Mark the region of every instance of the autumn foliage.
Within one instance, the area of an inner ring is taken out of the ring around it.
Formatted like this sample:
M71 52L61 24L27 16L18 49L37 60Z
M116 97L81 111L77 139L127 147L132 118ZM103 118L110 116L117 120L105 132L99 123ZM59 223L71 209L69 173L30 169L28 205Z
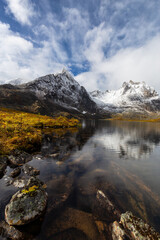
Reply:
M69 128L78 127L80 123L79 122L78 120L73 118L69 119L65 117L61 116L54 118L51 117L34 114L17 111L16 111L9 109L0 108L0 154L9 154L12 150L17 149L28 151L32 152L33 151L40 147L42 139L42 134L44 130L44 129L49 128Z

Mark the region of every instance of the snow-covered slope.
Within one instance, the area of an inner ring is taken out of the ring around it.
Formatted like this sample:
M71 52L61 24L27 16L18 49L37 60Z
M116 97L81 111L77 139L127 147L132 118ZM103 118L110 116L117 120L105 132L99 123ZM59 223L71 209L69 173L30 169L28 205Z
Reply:
M30 81L31 80L26 79L18 78L17 79L9 80L6 81L0 80L0 85L5 84L18 85L26 83Z
M108 90L104 92L98 91L94 91L90 93L94 101L103 109L118 112L116 111L121 112L129 110L141 111L144 110L153 111L160 110L160 98L158 94L153 88L148 86L146 83L134 82L131 80L128 82L124 82L121 88L117 90L113 91L108 91Z
M63 107L68 109L72 109L82 113L87 112L93 113L96 112L96 105L95 103L87 92L84 87L80 86L78 82L76 82L72 75L67 71L63 69L62 73L46 75L26 84L23 84L21 87L25 88L33 92L35 92L37 97L41 99L44 99L49 100Z
M7 84L18 85L23 84L29 82L29 80L20 78L18 78L13 80L7 81Z

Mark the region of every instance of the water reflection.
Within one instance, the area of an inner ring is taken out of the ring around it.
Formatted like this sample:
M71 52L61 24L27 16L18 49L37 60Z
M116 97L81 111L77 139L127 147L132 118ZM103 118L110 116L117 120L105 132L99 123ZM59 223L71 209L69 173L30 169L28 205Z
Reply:
M83 123L82 128L78 131L73 130L69 131L60 131L44 133L44 139L41 153L35 157L29 164L40 170L40 179L47 184L48 200L48 207L41 226L38 229L35 222L36 236L35 238L35 232L30 233L34 239L75 239L103 239L99 231L99 224L103 227L111 221L108 217L107 213L102 213L95 202L97 190L102 190L115 205L119 211L123 212L128 210L147 221L159 231L160 221L160 192L159 188L160 178L160 162L159 158L160 150L159 146L160 140L160 124L156 123L152 123L101 121L88 121ZM17 190L14 186L6 187L4 177L0 181L1 194L0 198L0 202L8 203L10 196ZM19 229L25 234L29 230L23 229ZM8 166L6 176L11 171ZM0 219L4 219L3 213ZM5 209L3 205L1 212ZM32 226L34 230L34 224Z

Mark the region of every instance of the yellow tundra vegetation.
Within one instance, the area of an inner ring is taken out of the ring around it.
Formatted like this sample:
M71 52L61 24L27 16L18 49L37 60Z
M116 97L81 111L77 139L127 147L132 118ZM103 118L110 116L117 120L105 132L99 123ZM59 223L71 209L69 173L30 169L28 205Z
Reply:
M40 148L42 138L42 134L45 128L70 128L77 127L80 125L79 120L73 118L69 119L65 117L61 116L54 118L51 117L34 114L17 111L16 111L9 109L0 108L0 154L9 154L12 150L17 149L23 150L31 152L36 150L39 146Z

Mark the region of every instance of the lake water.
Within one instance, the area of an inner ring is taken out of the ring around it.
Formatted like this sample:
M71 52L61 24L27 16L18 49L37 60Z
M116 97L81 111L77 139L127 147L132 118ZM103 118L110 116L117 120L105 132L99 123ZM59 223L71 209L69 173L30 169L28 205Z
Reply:
M160 123L154 123L115 121L93 121L83 121L81 129L77 130L63 132L62 130L52 134L45 135L41 153L33 158L29 164L40 170L40 174L39 178L47 184L48 200L48 204L46 213L40 222L18 229L27 234L25 239L39 239L47 240L56 239L61 240L76 239L100 239L96 228L100 229L102 224L108 224L107 220L103 214L97 217L95 201L97 190L101 190L112 202L120 212L131 211L137 216L142 218L160 232ZM0 199L0 220L4 220L4 206L8 203L10 198L18 189L12 186L6 186L6 179L11 170L8 166L6 175L0 181L0 188L1 192Z

